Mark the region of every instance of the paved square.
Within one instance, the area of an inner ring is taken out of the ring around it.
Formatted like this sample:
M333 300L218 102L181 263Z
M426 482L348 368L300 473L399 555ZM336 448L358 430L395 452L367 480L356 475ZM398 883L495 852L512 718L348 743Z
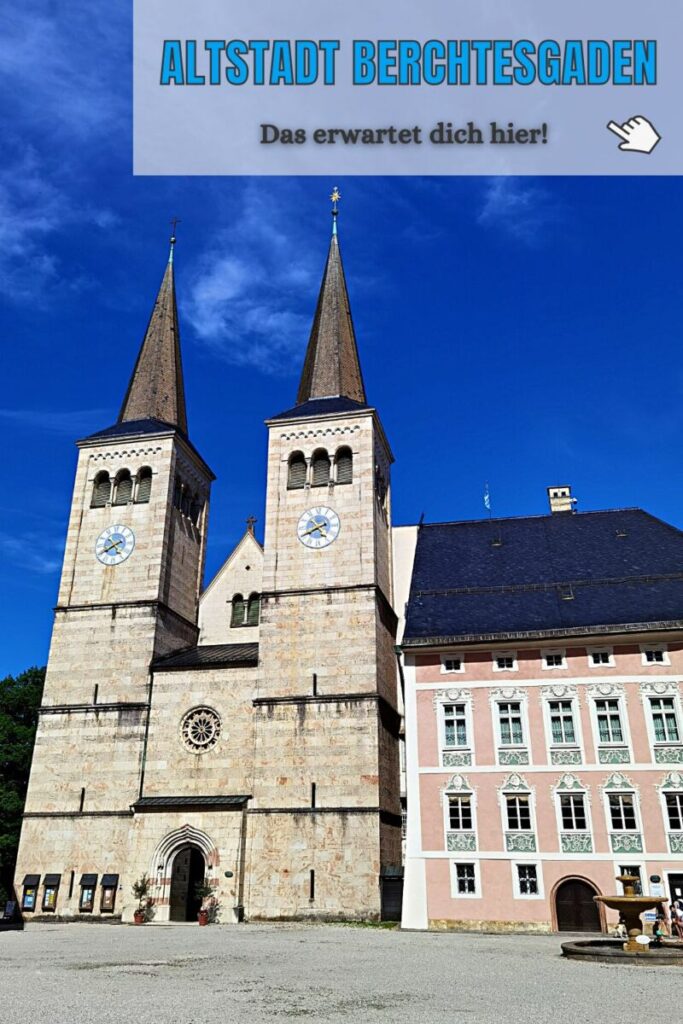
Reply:
M489 936L439 933L403 933L391 930L345 926L253 925L200 928L194 925L136 927L74 924L30 926L23 932L0 933L0 969L3 1024L112 1024L127 1021L143 1024L222 1024L282 1021L435 1024L442 1022L553 1024L617 1024L658 1015L658 1008L679 1007L683 998L683 969L673 968L614 967L561 960L557 936Z

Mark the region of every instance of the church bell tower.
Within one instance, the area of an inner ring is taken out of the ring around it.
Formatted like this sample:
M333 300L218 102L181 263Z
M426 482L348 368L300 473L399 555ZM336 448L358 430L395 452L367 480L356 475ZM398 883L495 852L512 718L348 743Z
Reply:
M386 870L401 864L398 747L399 716L396 709L395 616L392 606L390 469L393 458L376 409L368 403L360 365L337 229L337 198L335 189L332 235L295 406L267 421L269 441L259 672L255 709L254 835L248 917L376 918L380 916L382 879Z
M70 865L75 874L103 864L115 873L125 863L130 807L138 795L144 770L144 749L150 698L150 663L156 657L196 643L198 598L202 581L210 485L213 475L189 439L182 371L173 261L175 240L171 240L169 258L117 422L78 442L79 453L62 571L17 869L30 860L31 870L55 872L55 865ZM60 903L69 913L69 901L60 896Z

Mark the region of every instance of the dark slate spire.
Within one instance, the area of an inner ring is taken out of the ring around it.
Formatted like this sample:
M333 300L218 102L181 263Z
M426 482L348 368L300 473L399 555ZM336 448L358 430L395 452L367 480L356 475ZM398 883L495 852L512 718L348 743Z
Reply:
M337 233L337 201L340 197L336 187L332 193L333 207L333 231L304 364L297 399L298 406L312 399L340 396L361 404L366 404L366 398Z
M118 422L156 420L178 427L183 434L187 435L187 422L180 345L180 340L173 271L174 248L176 239L172 236L169 259L122 406Z

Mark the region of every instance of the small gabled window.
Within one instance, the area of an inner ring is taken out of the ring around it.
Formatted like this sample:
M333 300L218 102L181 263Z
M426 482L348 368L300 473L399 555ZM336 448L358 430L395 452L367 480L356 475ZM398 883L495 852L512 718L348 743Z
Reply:
M589 650L589 664L591 667L608 666L613 666L615 663L611 648L596 649Z
M493 667L494 671L517 671L517 658L515 652L494 652L493 657Z
M117 475L115 483L113 505L118 506L124 505L132 501L133 491L133 483L131 475L128 470L122 470Z
M319 450L314 453L312 463L312 486L327 486L330 481L330 474L331 466L329 456L325 450Z
M152 470L148 467L144 467L137 473L137 486L135 499L136 503L149 503L151 494L152 476Z
M641 646L641 659L643 665L670 665L667 649L665 645Z
M552 669L563 669L567 667L566 656L565 651L561 650L548 650L541 653L543 669L549 670Z
M245 625L246 603L242 594L235 594L232 599L231 628L240 627Z
M338 450L335 457L336 473L336 484L347 484L352 482L353 474L353 458L351 449L347 447L343 447Z
M306 482L307 469L305 457L302 452L295 452L290 456L288 468L288 480L287 485L288 489L304 489Z
M96 476L94 482L91 503L91 508L105 507L110 500L111 496L111 483L109 475L107 471L101 471Z
M456 656L458 657L442 657L442 672L447 673L460 673L464 671L464 663L462 657Z

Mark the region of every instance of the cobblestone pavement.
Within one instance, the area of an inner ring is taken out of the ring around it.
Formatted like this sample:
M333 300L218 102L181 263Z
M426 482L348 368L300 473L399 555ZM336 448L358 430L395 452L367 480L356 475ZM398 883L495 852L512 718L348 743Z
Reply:
M615 967L561 960L557 936L489 936L434 933L402 933L394 930L330 925L155 926L31 925L23 932L0 932L0 1019L5 1024L148 1024L255 1024L284 1021L431 1024L507 1024L580 1024L584 1022L608 1024L658 1016L660 1008L683 1005L683 968Z

